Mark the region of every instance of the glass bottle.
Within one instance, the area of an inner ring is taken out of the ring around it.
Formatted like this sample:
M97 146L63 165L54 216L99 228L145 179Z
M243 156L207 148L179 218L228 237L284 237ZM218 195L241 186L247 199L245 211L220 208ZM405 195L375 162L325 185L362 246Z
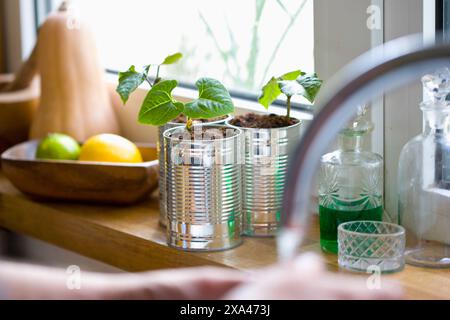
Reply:
M364 138L374 129L371 123L364 119L366 107L359 107L357 118L339 133L339 149L322 157L319 174L319 207L320 229L320 243L323 251L337 253L337 229L339 224L350 221L363 220L381 221L383 214L383 160L381 156L375 153L363 149Z
M406 262L413 265L438 268L450 267L450 111L450 104L448 100L450 96L450 69L442 69L434 74L425 76L422 80L424 87L424 101L420 106L423 112L423 132L405 145L400 155L398 175L399 209L399 223L406 228Z

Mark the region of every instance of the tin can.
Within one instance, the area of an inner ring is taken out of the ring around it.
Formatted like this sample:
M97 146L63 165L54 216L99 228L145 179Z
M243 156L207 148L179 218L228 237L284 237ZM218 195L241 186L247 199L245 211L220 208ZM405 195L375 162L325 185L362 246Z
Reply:
M184 123L170 122L162 126L158 127L158 133L159 139L157 145L157 150L159 157L159 208L160 214L159 221L161 226L165 227L167 223L167 200L166 196L167 192L166 185L165 160L165 153L161 149L164 144L164 137L163 135L166 130L177 127L182 127L186 125ZM228 116L226 119L205 123L194 124L196 126L200 125L221 124L232 119L232 116Z
M167 176L167 213L168 223L167 230L168 244L177 248L194 251L212 251L229 249L241 244L242 222L242 185L243 145L242 130L219 125L208 125L193 129L201 131L227 130L226 137L212 139L208 136L204 136L200 139L183 139L179 136L187 133L186 128L174 128L167 130L164 134L165 165Z
M164 145L164 137L163 135L165 131L176 127L181 127L185 125L182 123L177 123L171 122L159 127L158 130L159 140L157 146L157 150L159 157L159 211L160 213L159 222L161 226L165 227L167 223L167 201L166 194L167 194L165 166L165 152L161 149Z
M301 121L296 124L288 127L264 129L250 128L241 128L245 137L245 163L243 175L243 231L245 235L250 236L270 237L276 235L280 223L282 202L290 154L293 152L301 137Z

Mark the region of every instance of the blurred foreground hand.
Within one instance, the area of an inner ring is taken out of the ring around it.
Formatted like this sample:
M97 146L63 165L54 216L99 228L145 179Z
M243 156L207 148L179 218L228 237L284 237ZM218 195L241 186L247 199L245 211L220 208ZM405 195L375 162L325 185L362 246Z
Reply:
M230 291L226 294L225 299L252 300L310 300L321 299L326 300L347 299L351 300L396 299L400 299L404 296L401 287L392 283L382 279L380 284L380 288L374 289L370 289L367 284L367 280L370 275L365 276L361 275L356 276L339 274L327 272L323 262L317 255L308 253L298 257L295 261L284 264L274 266L254 272L253 281L244 283Z
M280 264L248 273L229 269L208 267L166 270L138 273L110 274L99 274L87 272L80 272L79 290L69 286L70 275L61 270L22 264L0 262L0 297L8 299L179 299L183 300L230 299L242 300L299 299L398 299L402 297L402 289L383 280L380 289L370 290L366 284L367 277L356 277L333 274L325 271L322 261L316 255L306 254L289 263Z

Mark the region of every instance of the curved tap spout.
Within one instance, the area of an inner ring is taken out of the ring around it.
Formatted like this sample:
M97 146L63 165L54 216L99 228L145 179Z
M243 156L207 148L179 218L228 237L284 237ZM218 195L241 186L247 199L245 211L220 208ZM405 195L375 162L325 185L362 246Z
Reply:
M431 45L423 44L422 35L415 35L397 39L374 49L364 54L345 67L326 83L317 100L316 107L319 111L305 133L292 158L288 175L283 202L283 216L282 227L278 239L278 251L281 259L288 259L295 255L300 244L310 216L310 199L312 182L321 157L341 129L356 114L358 104L367 102L381 94L392 90L408 83L427 73L444 66L450 66L450 44L446 44L440 39Z

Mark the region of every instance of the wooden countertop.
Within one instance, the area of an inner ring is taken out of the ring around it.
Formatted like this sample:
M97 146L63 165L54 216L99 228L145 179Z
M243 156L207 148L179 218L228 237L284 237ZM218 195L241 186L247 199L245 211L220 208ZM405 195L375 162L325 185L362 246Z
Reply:
M91 205L34 202L16 190L0 172L0 227L31 236L36 238L109 264L127 271L138 271L167 268L187 267L205 265L225 266L240 269L248 269L266 266L277 261L275 239L259 238L245 238L244 244L235 249L221 252L205 253L186 252L167 247L165 240L165 231L158 224L158 202L154 197L134 206L128 207L114 207ZM404 286L408 299L450 299L450 270L422 269L407 265L402 272L383 277L399 281ZM339 273L336 255L322 254L318 242L318 228L317 221L313 221L309 236L301 250L317 252L323 256L330 270Z

